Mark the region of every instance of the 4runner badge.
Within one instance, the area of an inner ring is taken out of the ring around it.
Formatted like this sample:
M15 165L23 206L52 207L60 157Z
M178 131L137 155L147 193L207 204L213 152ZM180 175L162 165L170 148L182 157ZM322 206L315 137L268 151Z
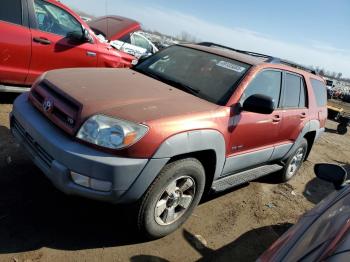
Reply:
M53 107L53 101L52 101L49 99L45 99L45 101L44 101L42 106L45 113L50 113L52 111Z

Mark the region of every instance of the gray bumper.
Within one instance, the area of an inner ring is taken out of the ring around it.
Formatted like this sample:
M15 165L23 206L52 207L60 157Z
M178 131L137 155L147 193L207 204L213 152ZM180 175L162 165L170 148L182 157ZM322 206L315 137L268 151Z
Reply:
M14 103L13 109L10 120L12 133L18 142L26 149L34 163L38 166L53 184L60 190L67 194L73 194L93 199L106 201L114 203L133 202L139 199L168 160L167 158L157 159L137 159L117 157L94 149L75 141L64 133L54 125L31 105L27 100L27 94L23 94L18 97ZM112 183L112 190L107 192L99 191L77 185L71 180L70 171L103 181L108 181Z

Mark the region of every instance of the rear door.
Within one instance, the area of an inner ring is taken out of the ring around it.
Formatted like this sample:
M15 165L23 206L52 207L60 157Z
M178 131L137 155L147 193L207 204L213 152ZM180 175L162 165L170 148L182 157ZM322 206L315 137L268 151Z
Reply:
M304 77L302 75L296 74L289 72L284 72L284 76L283 93L281 106L283 109L281 130L280 131L280 135L283 140L283 143L294 143L302 130L306 122L310 120L309 114L307 96L308 98L307 90Z
M31 56L31 33L28 27L28 11L26 7L25 1L17 0L1 0L0 5L0 83L6 84L23 85L28 74Z
M98 45L93 43L80 43L74 42L67 37L68 34L72 32L82 32L82 26L78 20L67 11L60 7L42 0L33 0L31 7L35 15L33 16L32 43L32 59L30 67L29 76L27 82L31 83L42 73L49 70L62 68L85 67L93 67L97 66Z

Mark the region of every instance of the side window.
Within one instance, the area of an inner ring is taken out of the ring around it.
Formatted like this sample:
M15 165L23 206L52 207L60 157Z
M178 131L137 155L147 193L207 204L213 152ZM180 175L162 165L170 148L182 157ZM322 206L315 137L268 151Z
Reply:
M285 85L284 98L283 107L286 108L298 108L299 106L301 86L301 77L297 76L293 74L286 73L285 76Z
M152 52L152 48L148 41L144 38L136 34L133 34L132 36L133 40L133 44L140 47L145 48L148 52Z
M21 0L1 0L0 16L0 20L16 24L22 25L22 11Z
M35 0L34 3L36 18L39 30L59 35L66 36L70 33L75 32L80 32L83 34L81 25L74 17L64 10L56 6L45 1L39 0Z
M306 108L307 106L307 90L305 84L304 79L301 78L301 89L299 103L299 107L302 108Z
M270 70L265 70L257 75L248 86L244 92L241 98L240 102L243 106L244 101L249 97L252 95L256 94L260 94L268 96L272 98L275 104L276 109L277 108L279 104L281 89L282 76L282 72L278 71Z
M311 82L314 93L318 107L326 106L327 104L327 94L326 87L323 82L320 81L315 79L311 79Z

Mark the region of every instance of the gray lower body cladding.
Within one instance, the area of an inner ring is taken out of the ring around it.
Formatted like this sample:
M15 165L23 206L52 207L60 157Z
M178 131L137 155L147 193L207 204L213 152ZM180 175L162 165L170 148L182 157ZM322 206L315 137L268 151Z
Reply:
M148 186L167 162L168 158L156 159L136 159L119 157L99 151L77 142L73 138L69 137L55 126L29 103L27 99L27 94L23 94L16 99L10 119L11 123L11 131L18 143L20 143L29 154L34 163L38 166L52 183L60 190L67 194L77 195L93 199L117 203L133 202L138 200L143 194L147 190ZM74 183L71 177L71 171L101 181L108 181L111 185L111 190L106 192L84 187Z
M284 167L283 166L276 164L269 164L271 165L266 165L258 167L248 170L233 174L222 178L215 181L214 182L212 186L212 190L215 192L219 192L251 181L267 175L280 170Z

